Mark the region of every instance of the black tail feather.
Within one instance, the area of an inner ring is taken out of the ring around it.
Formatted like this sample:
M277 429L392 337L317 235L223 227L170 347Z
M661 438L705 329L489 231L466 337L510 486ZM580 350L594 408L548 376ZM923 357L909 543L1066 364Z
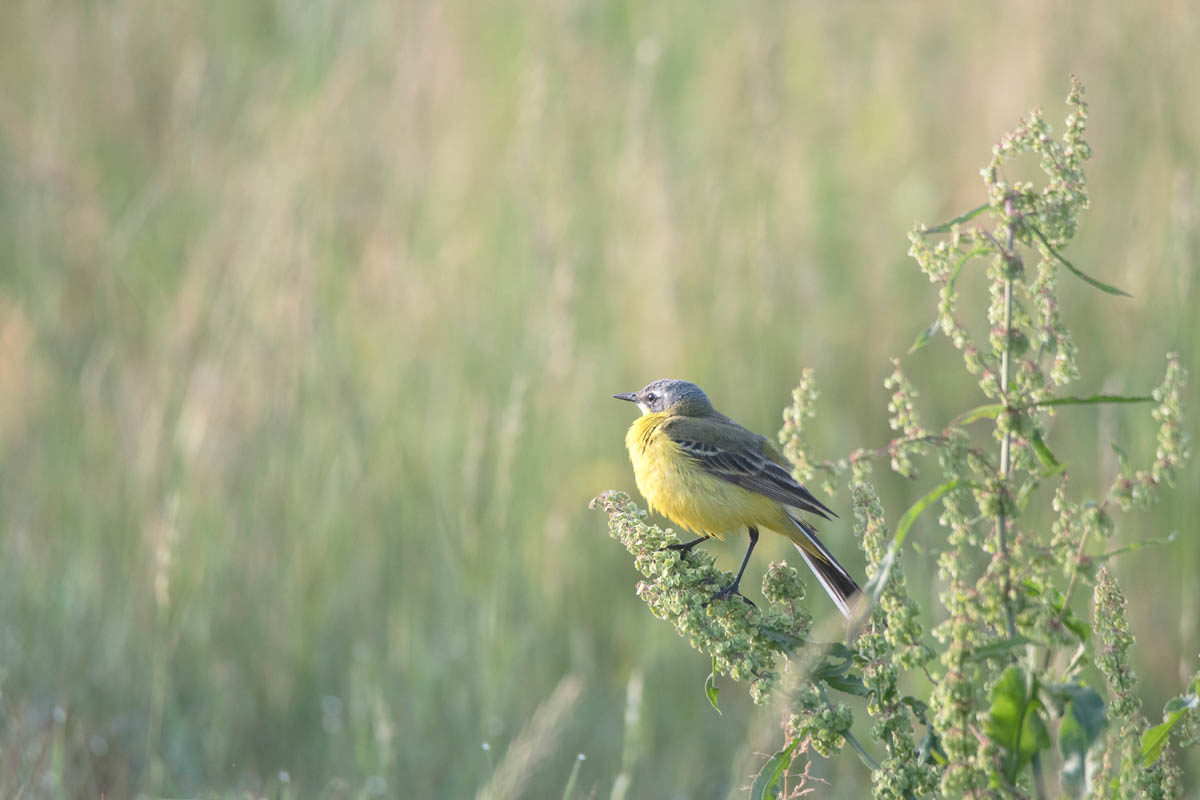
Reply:
M837 561L820 540L814 527L810 524L793 516L792 518L803 532L806 540L818 554L809 553L799 542L795 545L807 564L832 600L845 617L850 618L854 611L862 594L861 589L845 568Z

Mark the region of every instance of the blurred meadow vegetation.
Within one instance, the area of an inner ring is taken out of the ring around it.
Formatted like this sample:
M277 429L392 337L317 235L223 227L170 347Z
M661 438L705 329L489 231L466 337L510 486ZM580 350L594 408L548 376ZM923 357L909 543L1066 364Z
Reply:
M1062 275L1063 314L1080 347L1079 392L1144 393L1160 383L1166 350L1199 376L1200 12L1191 2L1005 5L557 2L60 2L13 0L0 9L0 796L559 797L570 779L575 796L720 798L741 793L779 739L780 708L755 708L744 691L724 692L718 717L702 690L710 665L641 608L631 563L587 501L604 488L634 489L622 441L632 409L609 398L661 376L693 379L739 422L773 435L803 367L814 367L822 394L810 443L817 460L888 442L885 376L936 312L936 295L905 252L914 218L933 224L986 200L979 173L997 136L1036 103L1057 121L1072 71L1088 86L1091 203L1068 257L1083 270L1134 295L1115 299ZM1149 719L1195 670L1200 638L1196 509L1200 472L1192 466L1152 512L1118 519L1117 546L1178 531L1174 545L1138 550L1110 563L1126 593ZM1099 407L1060 415L1055 424L1074 490L1102 492L1118 470L1114 440L1139 464L1152 458L1154 424L1143 407ZM935 427L981 394L942 338L903 361L918 386L923 418ZM937 592L932 519L908 537L927 552L904 561L910 589L928 611ZM864 795L862 766L848 754L812 767L844 797ZM879 493L892 520L932 486L879 472ZM863 567L845 512L825 538L853 571ZM767 537L746 576L754 588L769 560L789 556L784 541ZM721 566L735 566L743 541L716 547ZM1186 778L1200 792L1200 767L1193 754ZM825 501L848 513L846 491Z

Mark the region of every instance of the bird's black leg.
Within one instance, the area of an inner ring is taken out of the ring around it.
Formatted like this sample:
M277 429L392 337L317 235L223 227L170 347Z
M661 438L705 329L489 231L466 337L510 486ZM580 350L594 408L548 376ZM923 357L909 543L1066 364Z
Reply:
M697 545L711 538L710 536L706 535L702 536L687 542L668 545L663 549L679 551L686 554L692 550Z
M748 530L750 542L737 575L731 584L717 592L709 601L726 598L735 595L739 596L747 603L754 607L753 602L740 593L739 587L742 576L746 568L751 555L756 546L759 534L755 527L749 526Z

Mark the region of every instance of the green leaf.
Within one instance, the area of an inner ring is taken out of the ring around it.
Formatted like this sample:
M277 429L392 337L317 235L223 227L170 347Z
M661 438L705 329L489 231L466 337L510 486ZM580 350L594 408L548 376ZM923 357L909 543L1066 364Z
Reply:
M1029 224L1029 228L1053 256L1065 266L1077 277L1096 288L1107 293L1120 296L1131 297L1128 293L1115 287L1097 280L1087 275L1072 264L1053 247L1036 227Z
M1099 394L1085 397L1071 396L1051 398L1029 404L1023 408L1046 407L1069 405L1084 405L1114 403L1123 404L1152 402L1154 398L1150 396L1131 396Z
M859 675L839 675L830 677L825 679L825 683L831 688L849 694L857 696L867 696L870 692Z
M971 220L985 211L989 210L990 204L985 204L970 210L940 225L930 228L923 228L920 232L921 235L927 235L943 233L949 231L956 225Z
M1043 706L1037 695L1036 679L1027 676L1020 667L1013 665L1005 670L990 693L991 706L984 724L985 733L1005 752L1005 776L1010 783L1015 783L1020 772L1036 753L1051 746L1052 742L1041 715Z
M1039 431L1035 427L1029 440L1039 460L1047 469L1041 475L1047 478L1060 473L1066 469L1066 465L1059 462L1045 443Z
M962 255L956 265L947 283L947 291L953 293L954 288L959 275L962 268L967 261L975 257L985 255L992 251L989 245L981 245Z
M786 653L790 653L805 643L805 639L780 631L766 630L762 630L761 633L763 637L772 641L779 646L780 650Z
M1017 647L1022 647L1032 642L1028 638L1020 635L1012 638L1000 640L976 647L969 650L966 657L970 660L981 660L998 657Z
M1089 641L1091 633L1091 627L1088 623L1076 616L1069 606L1065 608L1067 597L1055 587L1046 587L1046 596L1055 612L1059 617L1062 624L1071 631L1085 644ZM1040 597L1043 593L1034 582L1027 580L1022 585L1029 594L1034 597Z
M1172 715L1185 712L1193 708L1200 707L1196 696L1179 696L1173 698L1164 705L1164 717L1169 714Z
M1090 624L1076 616L1069 608L1064 611L1061 610L1061 602L1057 607L1060 611L1062 624L1075 634L1079 639L1081 643L1085 644L1089 641L1092 630Z
M1114 442L1110 442L1110 446L1117 458L1122 474L1129 474L1128 461L1128 457L1124 450Z
M913 343L907 352L911 354L924 347L930 342L939 329L940 325L940 319L935 319L931 325L918 334Z
M974 257L986 254L991 250L986 246L978 246L960 257L953 270L947 282L946 289L948 293L952 294L961 269L967 261ZM933 322L917 336L907 354L911 354L927 345L937 333L940 327L940 318L936 318ZM951 221L948 225L971 218L968 215ZM923 234L941 232L936 229L926 229ZM988 206L984 206L974 212L969 212L972 216Z
M935 488L922 497L908 509L899 521L891 547L897 550L899 549L916 519L925 509L948 493L962 486L972 486L970 482L960 478L955 478Z
M927 725L927 713L929 709L928 704L918 698L906 694L902 699L902 703L909 706L913 713L921 724Z
M1039 480L1025 480L1016 493L1015 502L1019 510L1024 511L1028 504L1029 499L1033 492L1039 485ZM1038 477L1050 477L1049 475L1043 476L1039 475Z
M718 714L723 714L719 708L718 701L719 689L715 686L716 664L716 660L714 656L713 661L712 670L706 680L704 688L705 693L711 705Z
M960 487L969 487L977 485L960 478L956 478L941 485L930 491L910 507L902 517L897 526L897 531L886 553L880 563L878 572L863 588L863 593L871 598L873 603L877 603L889 576L903 542L916 519L927 507L949 492Z
M940 766L947 764L948 760L940 743L940 739L930 725L919 743L917 757L919 763L927 763L931 760Z
M863 594L870 599L872 604L877 604L893 567L897 556L897 548L894 541L879 563L879 568L875 575L862 587Z
M1167 742L1171 731L1186 714L1200 707L1200 695L1196 690L1189 694L1179 696L1168 702L1164 708L1163 722L1149 729L1142 735L1140 752L1144 767L1149 767L1160 757Z
M1152 538L1134 542L1095 557L1096 564L1102 563L1116 556L1139 550L1146 547L1166 545L1172 543L1176 540L1178 532L1174 531L1164 537Z
M811 676L814 681L825 681L846 675L853 663L854 651L842 643L835 643L825 652L820 662L812 671Z
M963 413L951 420L948 427L957 427L969 424L982 419L995 419L1005 408L1005 404L988 404L979 406Z
M793 738L790 743L771 757L762 767L751 788L750 799L755 800L763 800L778 797L779 781L791 763L793 753L799 742L799 738Z
M845 659L852 659L856 656L856 651L842 642L833 642L826 645L824 653L827 657L831 657Z
M1068 794L1078 797L1089 791L1086 770L1087 755L1108 725L1104 701L1094 689L1075 683L1057 685L1050 691L1064 703L1062 713L1063 720L1059 730L1059 748L1063 758L1061 781Z

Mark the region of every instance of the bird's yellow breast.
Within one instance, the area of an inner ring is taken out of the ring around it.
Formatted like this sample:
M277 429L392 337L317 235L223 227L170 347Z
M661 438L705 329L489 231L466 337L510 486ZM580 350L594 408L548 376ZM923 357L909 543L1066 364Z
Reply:
M698 533L722 538L724 534L737 532L748 525L784 532L791 528L786 512L778 502L744 489L708 473L683 451L661 428L670 416L660 413L644 415L635 420L627 432L626 441L639 490L646 499L651 509L665 515L675 523Z

